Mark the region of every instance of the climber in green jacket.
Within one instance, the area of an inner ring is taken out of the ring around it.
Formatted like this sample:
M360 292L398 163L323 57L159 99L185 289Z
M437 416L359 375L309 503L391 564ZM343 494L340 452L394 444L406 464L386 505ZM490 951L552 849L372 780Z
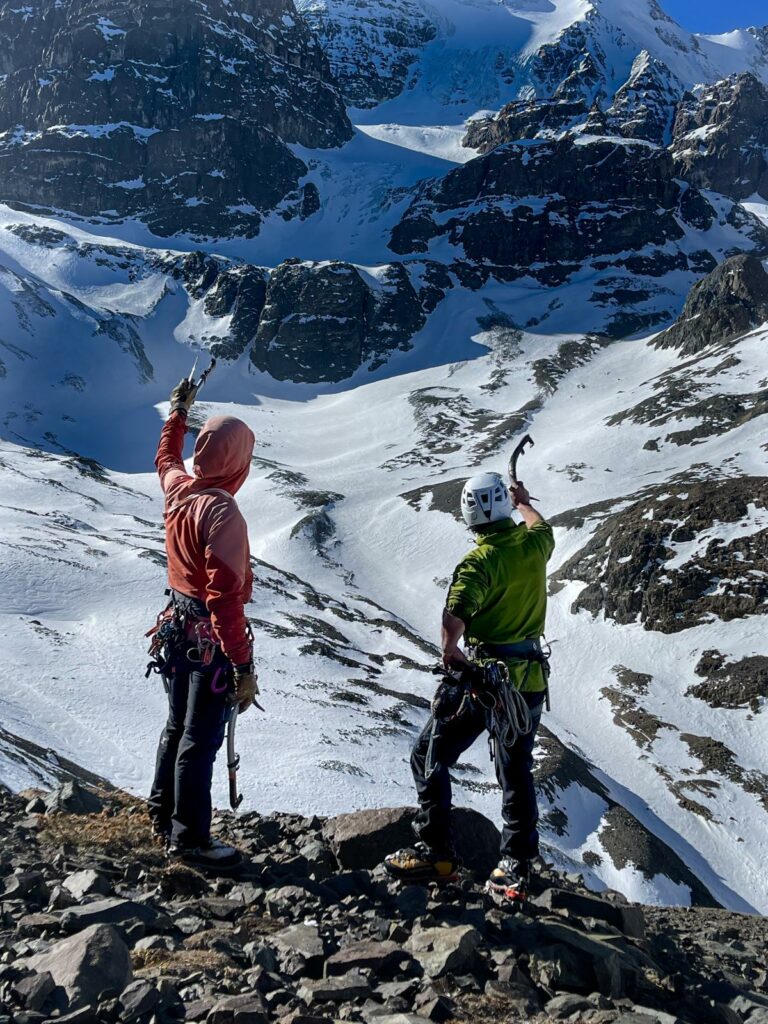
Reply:
M538 814L532 773L534 740L547 694L548 666L540 641L544 633L546 612L546 566L554 548L553 530L534 507L523 483L517 483L511 493L497 473L487 473L466 481L461 498L462 517L475 535L476 546L461 559L453 574L442 618L442 661L450 675L438 690L429 721L414 746L411 762L420 808L413 825L419 840L416 845L386 857L385 865L393 876L412 880L447 879L454 877L458 866L451 833L451 767L487 728L490 734L498 782L503 792L502 858L488 885L512 898L523 898L529 885L532 862L538 857ZM509 674L499 701L490 701L469 682L482 666L502 661ZM513 521L513 505L523 522Z

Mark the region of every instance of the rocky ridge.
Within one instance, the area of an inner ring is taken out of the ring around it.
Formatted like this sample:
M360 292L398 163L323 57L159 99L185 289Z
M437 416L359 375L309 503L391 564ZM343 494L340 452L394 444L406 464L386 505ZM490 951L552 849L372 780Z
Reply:
M565 1019L610 1024L762 1023L768 1016L765 920L714 910L662 909L629 904L618 893L589 894L576 876L561 876L544 867L527 914L517 917L482 893L481 876L498 847L498 832L478 815L457 820L470 862L460 881L440 888L396 885L377 866L382 854L408 835L408 809L357 812L326 820L281 814L216 817L220 832L238 844L247 857L237 876L212 880L166 859L151 839L144 805L119 793L106 794L71 782L50 794L34 790L17 796L0 788L0 817L5 843L0 859L0 994L7 1024L206 1021L212 1024L318 1024L330 1020L390 1024L462 1021L527 1020L542 1024Z

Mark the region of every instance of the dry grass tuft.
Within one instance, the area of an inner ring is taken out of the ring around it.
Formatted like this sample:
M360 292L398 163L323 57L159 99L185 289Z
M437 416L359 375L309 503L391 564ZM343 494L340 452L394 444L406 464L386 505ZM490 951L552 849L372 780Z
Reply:
M233 961L224 954L207 950L188 950L174 951L162 950L134 951L131 956L133 967L138 972L181 974L185 975L195 971L210 972L219 972L233 967Z
M145 804L125 794L102 794L109 796L112 805L97 815L81 815L59 813L46 817L39 835L42 844L56 846L68 844L77 848L96 850L113 857L128 857L161 864L164 859L163 853L152 837L150 820Z

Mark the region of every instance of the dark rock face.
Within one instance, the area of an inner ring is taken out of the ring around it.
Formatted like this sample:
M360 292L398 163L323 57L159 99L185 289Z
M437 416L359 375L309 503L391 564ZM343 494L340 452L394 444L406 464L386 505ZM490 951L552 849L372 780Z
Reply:
M304 216L308 197L298 184L306 169L284 144L289 141L315 147L338 145L351 136L351 128L320 47L299 18L291 0L246 1L235 10L223 0L205 4L194 0L182 10L167 0L145 0L136 4L95 0L77 5L46 0L33 10L0 7L0 150L4 169L0 199L17 205L67 210L88 217L115 219L138 217L159 235L187 232L209 236L257 234L263 213L282 203L284 216Z
M704 89L696 98L690 97L682 106L675 121L673 147L675 173L700 188L708 188L739 200L755 194L768 198L768 91L753 74L745 73L717 83Z
M611 140L565 138L552 142L508 144L449 173L445 178L424 185L391 235L390 248L399 253L426 252L432 240L446 236L452 245L461 245L469 259L504 269L509 277L529 270L549 284L555 270L562 281L584 259L648 246L672 244L684 235L677 218L684 188L673 180L669 154L642 144L621 145Z
M727 662L724 656L716 650L704 651L695 671L703 681L690 687L686 694L706 701L712 708L749 708L755 715L761 710L768 695L768 657L760 655L743 658L734 662Z
M366 109L400 94L409 79L409 71L424 45L436 36L436 27L421 4L413 0L377 0L376 5L364 0L353 0L337 8L326 0L298 0L297 7L322 42L335 77L348 105Z
M558 134L586 120L589 110L587 103L582 99L571 100L535 100L519 101L508 104L494 118L478 118L470 123L464 141L465 145L485 154L500 145L518 140L540 138Z
M675 544L686 544L717 523L736 523L747 518L750 503L762 508L768 507L768 477L745 477L717 481L681 483L670 488L659 488L622 511L608 516L585 546L554 574L553 581L582 580L588 584L573 604L572 611L585 609L596 615L600 612L620 623L642 622L646 629L672 633L719 618L726 621L759 613L768 598L768 529L725 540L713 539L675 566L669 564L676 554Z
M426 318L450 285L448 274L438 265L427 266L421 282L415 287L404 264L391 264L385 268L377 279L364 278L363 273L350 264L340 262L316 263L290 260L281 264L270 276L265 303L251 355L254 365L277 378L306 382L337 381L350 376L362 365L368 364L372 369L384 362L393 351L409 349L411 337L426 323Z
M695 355L710 345L730 343L768 320L768 276L759 259L749 255L739 255L727 259L691 290L678 322L659 335L654 344L661 348L678 348L682 356Z

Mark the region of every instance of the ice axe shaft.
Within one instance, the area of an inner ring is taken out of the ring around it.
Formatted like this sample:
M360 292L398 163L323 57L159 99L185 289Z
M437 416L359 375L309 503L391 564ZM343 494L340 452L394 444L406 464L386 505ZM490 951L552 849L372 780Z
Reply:
M227 763L230 807L234 811L238 809L243 799L243 795L238 793L237 776L240 763L240 758L235 749L235 733L239 709L238 705L234 704L229 714L227 725Z

